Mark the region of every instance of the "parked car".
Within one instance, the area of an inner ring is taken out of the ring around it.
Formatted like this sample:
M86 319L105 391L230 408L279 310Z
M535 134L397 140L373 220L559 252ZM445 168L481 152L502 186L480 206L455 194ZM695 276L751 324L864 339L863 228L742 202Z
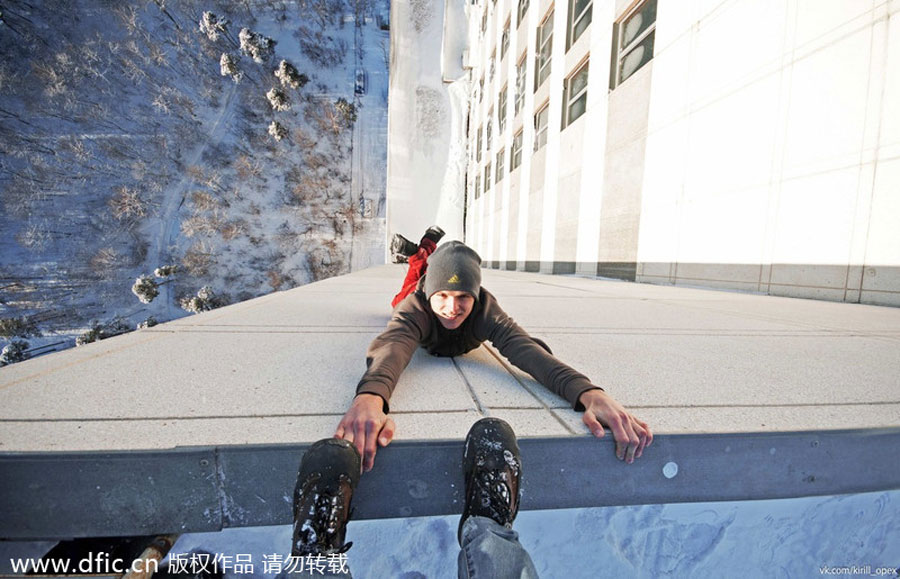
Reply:
M366 94L367 88L367 75L365 70L361 69L356 69L355 93L358 95L362 95Z

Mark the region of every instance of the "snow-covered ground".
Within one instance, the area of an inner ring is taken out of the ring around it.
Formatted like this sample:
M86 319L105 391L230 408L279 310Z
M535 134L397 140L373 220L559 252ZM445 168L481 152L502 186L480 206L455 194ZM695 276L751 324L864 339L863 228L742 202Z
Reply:
M895 577L900 566L900 490L866 494L757 501L655 505L521 512L514 526L542 577L580 579L638 577L675 577L808 578L832 574ZM349 566L356 579L456 577L458 546L456 542L457 516L351 521L346 538L354 543L348 553ZM239 573L226 569L226 578L271 576L277 574L269 563L290 553L291 526L228 529L222 532L181 535L170 555L200 550L235 561L238 555L252 564L252 573ZM35 557L46 551L53 543L0 543L0 573L10 572L9 557Z
M514 525L542 577L553 578L687 577L798 578L822 576L823 567L870 567L870 572L860 574L875 576L878 568L896 570L879 574L896 577L900 561L900 490L868 494L757 501L656 505L522 512ZM456 540L458 516L350 522L347 538L355 543L348 553L349 566L356 579L456 577L458 546ZM220 533L191 534L182 536L171 553L201 549L211 553L227 555L248 554L255 563L254 576L264 576L263 564L272 554L289 552L291 529L287 526L227 530Z
M31 356L66 347L86 328L122 318L127 330L151 316L161 322L185 315L178 302L206 285L232 303L384 262L388 50L388 0L295 0L237 3L220 0L185 0L175 3L124 2L113 5L95 0L76 0L65 3L5 3L0 18L0 122L0 320L25 319L34 327L23 331ZM159 280L159 295L150 303L141 303L130 289L136 278L168 263L180 266L176 276ZM255 60L240 44L241 29L274 40L272 52ZM297 87L283 85L273 73L284 59L309 79ZM200 20L207 11L225 23L215 38L201 30ZM221 73L221 55L232 57L241 75L240 83ZM351 124L338 114L338 98L356 105L357 119ZM291 107L277 110L265 96L272 89L282 89ZM283 127L284 137L277 140L268 130L273 122ZM359 73L369 80L365 91L355 90ZM4 325L0 347L13 337Z
M356 74L362 73L362 91L355 87L359 104L359 117L354 126L352 160L352 200L367 225L354 233L351 244L350 271L356 271L385 262L385 234L387 151L387 107L389 86L390 34L388 30L382 30L378 23L388 26L389 16L386 4L376 10L374 18L370 18L358 32L358 45L363 48L355 52Z

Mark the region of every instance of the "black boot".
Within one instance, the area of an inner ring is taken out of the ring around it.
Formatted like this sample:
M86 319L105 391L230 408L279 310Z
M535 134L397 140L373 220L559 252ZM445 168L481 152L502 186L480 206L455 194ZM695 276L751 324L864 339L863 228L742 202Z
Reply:
M419 250L418 245L399 234L393 234L390 248L392 256L393 263L406 263L409 257L415 254Z
M463 460L466 493L464 507L458 530L458 539L460 543L463 524L470 516L481 516L490 518L510 529L518 511L520 499L521 459L514 432L507 422L496 418L484 418L474 424L467 435Z
M349 518L352 495L359 481L360 475L361 458L355 447L346 440L332 438L318 441L309 448L303 456L294 493L294 521L292 547L292 556L344 553L353 543L344 544L347 522Z
M445 231L435 224L427 229L422 239L428 239L432 241L436 244L445 236Z

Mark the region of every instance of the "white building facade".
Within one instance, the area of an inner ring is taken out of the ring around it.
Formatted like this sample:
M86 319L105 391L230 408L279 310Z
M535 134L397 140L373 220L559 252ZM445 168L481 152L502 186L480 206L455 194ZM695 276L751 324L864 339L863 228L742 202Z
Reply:
M596 275L646 282L729 288L780 295L900 306L900 2L881 0L483 0L469 6L469 48L465 57L470 86L466 183L466 239L482 256L487 266L500 269Z

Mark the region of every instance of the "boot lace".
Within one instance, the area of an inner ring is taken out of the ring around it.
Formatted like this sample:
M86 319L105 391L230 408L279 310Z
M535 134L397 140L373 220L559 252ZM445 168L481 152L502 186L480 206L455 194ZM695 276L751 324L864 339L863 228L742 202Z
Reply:
M298 521L298 527L295 533L295 551L302 555L317 554L337 554L346 553L352 545L352 541L337 547L343 540L347 522L353 514L352 508L342 525L342 513L344 509L344 498L342 492L334 493L317 492L312 488L320 477L315 475L306 482L304 494L315 493L302 522Z
M510 486L506 480L506 473L501 471L482 471L475 474L474 491L480 507L492 519L504 525L510 524L515 515Z

